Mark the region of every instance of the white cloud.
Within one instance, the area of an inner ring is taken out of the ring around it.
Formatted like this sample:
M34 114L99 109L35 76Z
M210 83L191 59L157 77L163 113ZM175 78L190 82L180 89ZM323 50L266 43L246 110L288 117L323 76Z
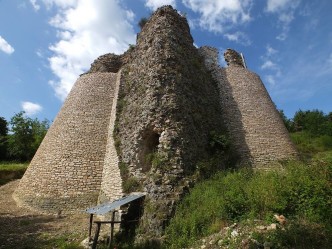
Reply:
M3 38L0 35L0 50L8 54L10 54L14 52L15 51L13 47Z
M96 0L92 1L64 0L42 0L47 8L54 8L56 12L55 16L50 20L50 25L54 26L57 30L58 41L48 48L54 53L49 59L51 69L58 78L58 80L52 80L49 82L54 89L58 97L64 101L71 88L80 74L87 71L94 59L103 54L111 52L118 54L123 52L127 49L129 44L135 44L135 34L132 26L130 23L134 16L132 11L121 8L117 0Z
M270 46L271 45L267 45L266 48L266 54L267 56L271 56L277 53L278 51Z
M174 0L146 0L146 2L145 6L153 10L155 10L159 7L163 6L164 5L172 5L175 9L176 5L176 1Z
M30 116L34 115L40 112L41 110L42 112L43 107L40 105L39 104L26 101L21 103L22 107L22 108L26 113L29 117Z
M281 32L283 33L281 33L277 36L276 37L277 40L283 41L287 39L287 37L288 29L287 31L285 30L283 31Z
M278 67L274 61L277 60L278 57L276 55L278 52L278 50L274 49L271 45L267 44L265 53L261 58L263 61L263 65L262 63L261 69L278 69Z
M272 13L278 15L278 20L281 25L281 33L275 38L282 41L283 41L287 39L287 35L289 31L291 22L295 19L294 15L295 11L299 5L301 0L267 0L267 5L266 10L268 13Z
M282 10L286 8L294 2L293 0L268 0L267 3L267 11L270 12L277 12Z
M263 62L261 66L260 67L261 70L268 73L269 74L264 75L264 81L268 83L271 86L275 87L276 85L277 80L280 79L281 75L281 69L277 63L275 63L279 61L277 56L278 51L268 44L266 47L266 49L265 53L261 58Z
M199 25L204 28L210 31L217 32L222 32L226 29L232 27L232 26L249 22L251 19L250 15L250 11L252 4L252 0L234 0L230 1L210 0L200 1L202 0L182 0L183 4L187 7L191 9L195 12L201 13L201 17L199 20Z
M37 11L40 9L40 5L36 3L38 2L35 0L30 0L30 2L36 12Z
M234 41L245 46L247 46L251 45L251 41L247 35L245 33L237 31L238 32L232 33L227 33L224 35L228 40L233 41Z
M43 58L43 53L41 49L37 49L36 51L36 55L41 58Z
M275 76L273 75L266 75L265 78L266 82L272 86L275 86L276 82Z
M79 0L41 0L46 6L48 8L54 7L53 6L62 8L64 9L72 7L76 5L78 1Z
M271 60L267 60L262 64L261 69L276 69L277 67L277 65L273 62Z

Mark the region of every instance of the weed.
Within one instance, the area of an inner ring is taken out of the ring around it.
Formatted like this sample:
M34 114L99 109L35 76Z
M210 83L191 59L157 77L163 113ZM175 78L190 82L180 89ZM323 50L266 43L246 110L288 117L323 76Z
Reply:
M129 173L128 164L124 163L125 162L121 162L119 163L120 175L121 175L123 179L127 177Z
M142 188L140 183L136 177L130 177L126 179L123 182L123 191L126 193L128 193L136 191L140 191L141 189Z
M155 168L165 168L166 166L166 157L163 155L162 155L156 151L151 153L150 153L145 156L145 162Z
M167 238L167 245L171 248L182 248L191 244L201 237L213 233L219 228L219 224L243 221L247 219L262 219L270 223L274 213L282 214L294 220L302 220L309 224L321 224L321 232L330 231L332 226L332 194L331 185L332 167L325 159L307 164L300 162L288 162L282 171L257 172L247 169L218 173L210 179L197 184L184 199L177 209L175 215L166 230ZM298 229L293 236L294 242L301 233L307 231ZM318 235L314 230L310 237ZM285 240L288 235L284 232Z

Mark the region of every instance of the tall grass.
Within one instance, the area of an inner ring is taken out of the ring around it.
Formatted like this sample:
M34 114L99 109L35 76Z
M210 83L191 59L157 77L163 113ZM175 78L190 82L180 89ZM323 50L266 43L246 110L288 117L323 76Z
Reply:
M327 150L332 150L332 136L325 135L317 136L305 131L303 131L299 132L291 133L290 136L293 142L296 146L300 154L302 159L306 160L310 159L315 155L320 152L329 151Z
M332 180L332 164L328 158L332 153L325 158L318 160L314 160L311 164L307 164L300 162L290 162L285 165L283 170L266 172L254 172L249 169L242 169L238 171L219 173L209 180L199 183L191 190L189 194L177 208L176 213L170 224L166 230L168 248L183 248L193 243L199 238L219 231L223 225L235 222L240 222L249 219L260 219L268 221L275 213L282 214L291 219L304 221L308 223L318 223L322 225L326 231L330 231L332 224L332 190L331 186Z
M24 170L28 167L28 163L20 163L8 161L2 161L4 162L0 162L0 170L14 171L18 170L22 170L22 169Z

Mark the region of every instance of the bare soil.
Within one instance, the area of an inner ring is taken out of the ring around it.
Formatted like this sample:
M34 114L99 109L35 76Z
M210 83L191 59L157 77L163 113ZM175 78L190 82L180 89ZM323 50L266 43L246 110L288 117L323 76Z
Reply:
M19 180L14 180L0 187L0 249L4 249L39 248L69 248L65 245L73 245L70 248L80 248L73 246L79 244L83 239L88 237L89 214L62 215L58 216L41 214L24 208L18 207L12 197L13 192L18 184Z

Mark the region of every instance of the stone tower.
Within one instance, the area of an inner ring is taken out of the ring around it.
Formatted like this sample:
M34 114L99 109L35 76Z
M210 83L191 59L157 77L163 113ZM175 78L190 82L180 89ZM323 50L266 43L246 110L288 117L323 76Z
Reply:
M214 78L218 81L220 97L220 105L222 109L222 113L225 124L240 158L239 164L249 164L255 167L266 169L273 167L274 164L281 160L296 158L297 153L291 141L287 130L283 123L282 119L259 76L245 68L243 58L235 51L231 49L227 49L223 55L228 66L227 68L220 68L218 64L218 50L208 47L201 47L200 51L204 58L206 66L211 70Z
M175 205L181 198L185 191L194 184L196 177L206 171L215 171L224 169L228 155L221 146L216 146L215 137L223 137L230 136L233 144L231 151L238 161L268 168L269 162L292 157L295 153L282 122L271 100L258 76L244 68L236 52L229 51L226 55L229 65L226 69L218 67L218 55L216 49L205 47L198 49L194 47L187 20L170 6L163 6L153 14L137 36L137 44L122 55L106 54L95 60L89 71L78 79L27 170L15 193L15 197L18 203L45 212L56 212L60 210L71 212L84 209L99 202L111 201L131 191L145 191L146 195L142 221L140 225L140 232L153 238L162 236L163 230L174 210ZM203 169L201 165L215 165L215 168Z
M60 210L80 210L87 206L95 204L99 195L105 155L109 124L112 108L112 104L117 76L115 73L98 73L85 74L78 79L53 123L23 177L20 181L19 185L15 192L14 196L20 205L25 205L44 212L57 212Z

